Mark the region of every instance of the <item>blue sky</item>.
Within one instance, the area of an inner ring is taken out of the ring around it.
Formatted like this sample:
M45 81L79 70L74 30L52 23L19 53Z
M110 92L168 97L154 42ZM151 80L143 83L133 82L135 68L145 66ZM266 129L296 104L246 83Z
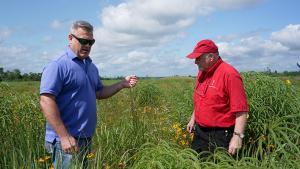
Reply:
M300 63L300 1L296 0L169 0L129 0L125 1L109 0L90 0L82 1L60 0L45 1L41 0L28 0L24 1L10 0L0 1L0 66L7 70L20 69L22 73L35 72L42 72L43 68L48 62L62 53L68 44L67 37L71 23L76 20L86 20L93 24L95 29L94 35L96 42L90 55L93 61L99 69L101 76L117 76L131 74L135 74L139 76L156 76L193 75L197 74L197 68L192 61L184 57L191 52L197 42L202 39L212 39L218 45L221 57L240 71L263 71L268 68L279 71L293 71L298 70L296 63Z

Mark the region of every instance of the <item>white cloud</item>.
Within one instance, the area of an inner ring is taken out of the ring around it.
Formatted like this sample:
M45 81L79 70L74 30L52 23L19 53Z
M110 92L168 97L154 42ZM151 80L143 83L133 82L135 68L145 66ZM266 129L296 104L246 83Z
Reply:
M54 20L53 22L52 20L51 27L51 28L56 29L57 29L61 28L63 24L61 24L63 23L58 20Z
M9 37L12 33L12 30L8 28L4 27L0 27L0 42L5 39Z
M5 56L20 57L21 57L21 56L23 53L28 51L28 49L26 47L22 46L11 46L13 47L0 46L0 51L1 55Z
M295 63L299 61L299 45L300 41L299 36L300 32L299 25L289 25L284 28L278 31L270 33L270 37L265 39L260 36L252 36L231 42L219 42L218 44L220 52L224 59L229 62L235 66L240 70L246 71L251 70L265 70L267 67L273 70L283 71L288 70L294 70L297 68Z
M102 23L102 26L96 28L94 34L96 41L92 51L93 60L100 65L105 65L106 70L104 72L108 70L124 74L127 68L145 72L148 68L151 73L159 70L166 71L160 74L173 74L167 70L172 69L176 72L176 68L171 67L183 68L188 65L189 61L184 61L181 56L176 59L178 60L170 59L174 56L164 55L156 51L164 50L164 47L169 43L180 38L184 38L186 28L192 25L199 16L205 16L217 10L225 10L238 8L252 6L258 2L258 0L201 0L150 0L129 0L120 4L104 8L99 17ZM140 55L135 59L141 59L138 61L134 61L135 55ZM166 66L163 70L159 66ZM113 65L120 65L114 67Z
M25 56L28 51L28 50L26 47L22 46L13 46L9 47L5 46L0 46L0 50L1 56L0 67L4 67L3 68L12 70L13 69L19 69L24 66L24 65L20 63L20 62L24 61L21 59L25 59L23 57Z
M155 46L163 44L175 38L181 37L185 29L194 23L196 18L201 15L207 15L218 9L226 9L242 7L252 5L258 2L258 0L225 0L221 1L203 0L189 0L188 2L184 0L153 0L149 1L143 0L130 0L115 6L110 6L104 9L103 10L100 16L102 22L102 26L96 29L95 36L98 42L96 43L95 48L105 48L105 46L112 46L135 47L136 45L145 46Z
M215 7L213 8L228 9L234 9L246 7L250 7L256 5L257 3L261 1L262 0L220 0L222 1L218 0L207 0L207 4L208 3L213 6Z
M52 21L50 25L51 28L55 30L58 30L64 28L69 27L69 26L71 23L71 21L65 20L60 20L56 19Z
M186 59L182 53L185 48L184 42L175 44L172 42L184 40L187 28L193 25L196 20L217 11L251 7L258 3L260 0L146 0L128 0L118 5L106 7L99 16L102 23L101 26L95 28L94 34L96 41L91 54L93 61L100 70L100 75L111 76L116 76L130 74L136 74L140 76L195 75L197 70L192 60ZM299 62L300 38L300 24L289 25L271 33L267 29L247 30L239 34L233 33L216 37L215 39L219 48L222 58L227 61L241 71L254 70L263 70L267 67L280 71L297 69L295 62ZM34 50L29 47L0 47L0 52L2 57L0 66L4 66L8 68L22 68L25 72L28 71L40 72L42 68L50 59L59 54L58 50L41 50L33 54ZM54 20L50 28L57 29L65 28L71 24L69 21ZM0 31L0 41L1 38L10 36L11 32L5 32L3 28ZM43 38L48 43L52 38L50 36Z
M277 41L288 47L292 50L300 50L300 24L295 25L289 24L291 25L288 25L284 28L281 30L272 33L272 39Z
M35 72L41 72L43 68L50 60L62 53L62 51L54 50L50 52L46 51L39 51L35 49L35 47L30 48L25 46L17 45L15 46L0 46L0 56L1 54L0 67L6 68L4 69L6 70L10 70L17 69L21 70L22 73Z

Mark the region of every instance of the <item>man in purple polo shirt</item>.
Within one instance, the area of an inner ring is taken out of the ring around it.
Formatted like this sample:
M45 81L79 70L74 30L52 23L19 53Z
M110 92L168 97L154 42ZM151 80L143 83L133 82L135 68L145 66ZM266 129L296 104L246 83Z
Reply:
M85 21L77 21L73 23L69 36L68 34L69 45L64 53L52 61L44 68L41 81L40 92L40 105L45 117L47 121L46 126L46 132L45 136L46 148L52 154L53 164L55 168L70 168L72 158L79 157L79 164L83 161L86 168L86 164L85 155L90 152L91 144L91 139L95 131L96 125L96 99L104 99L114 95L123 88L127 88L134 87L138 78L134 75L127 76L124 80L109 86L104 86L99 77L99 73L97 67L93 64L89 55L91 48L95 41L93 37L93 26Z

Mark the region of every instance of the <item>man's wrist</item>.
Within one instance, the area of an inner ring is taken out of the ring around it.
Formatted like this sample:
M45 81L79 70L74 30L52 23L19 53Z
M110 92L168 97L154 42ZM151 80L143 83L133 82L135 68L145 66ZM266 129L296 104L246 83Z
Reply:
M246 136L242 133L234 132L233 134L237 136L242 139Z

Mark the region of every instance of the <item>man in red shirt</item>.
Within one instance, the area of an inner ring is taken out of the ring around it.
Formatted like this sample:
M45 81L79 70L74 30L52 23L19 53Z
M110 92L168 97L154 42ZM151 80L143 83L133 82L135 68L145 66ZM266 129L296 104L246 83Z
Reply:
M187 57L191 59L195 59L195 63L198 67L199 70L194 91L194 110L190 120L187 126L187 129L190 133L195 128L195 138L192 143L191 148L198 152L207 151L214 151L216 147L223 147L228 149L228 153L233 154L242 146L242 140L244 137L244 131L247 119L247 114L249 109L245 92L241 76L237 70L227 63L223 61L219 55L218 48L212 40L203 40L198 42L193 51Z

